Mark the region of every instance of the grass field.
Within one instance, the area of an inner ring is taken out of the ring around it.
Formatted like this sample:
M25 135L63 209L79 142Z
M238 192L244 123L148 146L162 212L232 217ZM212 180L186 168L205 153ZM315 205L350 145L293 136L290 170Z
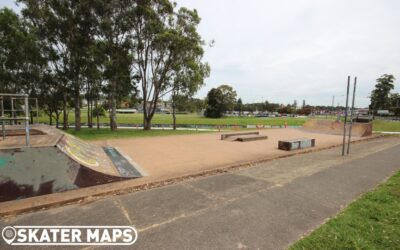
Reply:
M335 249L339 250L346 249L400 249L400 171L385 183L376 188L375 190L367 193L358 200L349 205L345 210L309 235L291 246L290 250L313 249Z
M287 124L291 126L302 126L308 118L302 117L278 117L274 118L260 117L225 117L216 119L203 117L203 116L192 114L185 115L179 113L177 116L177 124L180 125L258 125L258 124L275 126ZM375 120L373 123L373 131L387 131L400 132L400 122L395 122L379 120ZM142 125L143 120L143 114L117 114L117 120L118 124ZM155 114L152 123L155 124L172 124L172 115L168 114ZM83 123L87 123L87 115L85 111L82 111L81 120ZM74 124L74 116L73 112L69 112L69 124ZM48 116L40 116L40 122L45 123L49 123ZM100 117L100 123L109 123L109 117ZM317 117L317 119L334 119L334 117Z
M381 120L374 120L373 123L373 130L376 131L387 131L396 132L400 132L400 122L387 121Z
M116 131L110 131L110 129L100 128L102 129L96 129L82 128L79 132L69 128L66 132L78 137L84 140L100 140L121 138L134 137L146 137L157 136L180 135L189 134L210 133L209 132L190 130L152 130L148 131L132 129L120 129Z
M290 125L301 126L306 120L306 118L281 117L277 118L253 117L226 117L215 119L211 118L207 118L203 116L190 114L187 115L179 114L177 116L177 124L205 125L246 125L250 124L255 125L259 124L268 125L284 125L285 121ZM143 124L143 114L117 114L117 122L120 124ZM172 115L168 114L155 114L152 123L155 124L173 124ZM81 122L87 122L87 114L83 110L81 117ZM40 122L45 123L49 122L48 116L40 116ZM74 119L74 115L71 111L69 114L69 123L73 125ZM109 123L109 117L101 117L100 120L101 123ZM63 121L61 119L60 123Z

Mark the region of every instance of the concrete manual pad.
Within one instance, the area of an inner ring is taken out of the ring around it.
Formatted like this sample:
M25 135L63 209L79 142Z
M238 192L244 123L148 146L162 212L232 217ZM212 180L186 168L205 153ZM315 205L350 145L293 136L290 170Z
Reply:
M241 132L229 133L225 133L221 134L221 140L225 140L231 137L235 137L249 135L259 135L259 132L257 131L250 131L248 132Z
M242 136L239 136L235 138L235 141L246 142L250 141L263 140L268 139L268 136L262 135L246 135Z

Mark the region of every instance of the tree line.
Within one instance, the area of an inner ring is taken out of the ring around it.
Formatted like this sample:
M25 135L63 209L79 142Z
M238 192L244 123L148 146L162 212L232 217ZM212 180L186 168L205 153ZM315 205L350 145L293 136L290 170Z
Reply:
M369 107L375 116L378 112L378 110L388 110L392 112L398 117L400 114L400 93L393 93L392 91L394 88L394 81L396 80L394 76L390 74L384 74L376 80L377 82L374 89L371 93L370 98L371 102Z
M21 16L8 8L0 9L0 92L13 93L24 93L39 98L41 107L49 117L58 123L62 116L62 128L67 130L69 107L73 107L75 116L75 130L81 129L81 111L83 99L87 102L89 128L93 126L93 117L98 117L104 112L103 108L109 112L111 130L117 130L116 108L119 102L125 99L140 100L143 108L143 121L144 129L151 129L151 122L157 108L157 104L163 97L170 96L174 107L174 100L181 96L193 96L204 83L204 79L209 76L210 68L208 64L202 61L205 43L197 31L200 20L197 11L182 7L178 8L177 4L168 0L113 0L107 1L91 0L18 0L22 7Z
M237 92L229 85L224 84L216 88L214 88L209 91L205 100L205 109L204 116L211 118L219 118L223 116L226 112L230 112L235 111L242 115L246 112L256 112L254 111L263 112L267 111L270 112L277 112L283 114L289 114L308 115L312 113L314 107L306 104L304 99L301 107L297 107L297 101L295 100L293 104L289 104L285 105L277 103L271 103L267 101L263 102L251 103L243 103L242 99L237 97ZM329 107L330 111L333 108Z
M308 115L317 110L322 110L334 112L342 111L346 108L342 106L331 107L333 106L316 106L306 105L306 101L303 100L302 105L298 107L296 99L292 104L285 105L276 103L271 103L267 101L255 103L248 103L244 104L240 98L237 98L237 93L230 85L222 85L209 91L205 100L205 111L204 116L212 118L218 118L223 116L227 112L237 111L241 116L244 111L252 112L257 111L262 112L266 111L271 112L277 112L283 114L289 114ZM377 114L379 110L386 110L391 111L394 115L399 116L400 114L400 94L393 92L395 77L390 74L384 74L376 80L376 84L370 96L370 101L369 109L373 115Z

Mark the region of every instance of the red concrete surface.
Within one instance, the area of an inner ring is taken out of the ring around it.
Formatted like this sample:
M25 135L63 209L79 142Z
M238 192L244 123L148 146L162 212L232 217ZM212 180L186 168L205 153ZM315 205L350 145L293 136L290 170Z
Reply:
M278 141L300 138L305 138L316 139L316 149L342 144L342 136L309 132L301 129L281 128L283 129L270 129L260 130L260 135L265 135L269 138L264 140L244 142L230 141L220 141L221 133L170 136L146 138L114 139L92 142L98 145L116 147L121 153L130 158L140 166L148 176L143 179L162 179L175 177L199 172L219 168L223 166L238 165L243 163L259 161L286 155L293 154L293 151L289 152L278 149ZM359 140L359 137L354 137L353 140Z

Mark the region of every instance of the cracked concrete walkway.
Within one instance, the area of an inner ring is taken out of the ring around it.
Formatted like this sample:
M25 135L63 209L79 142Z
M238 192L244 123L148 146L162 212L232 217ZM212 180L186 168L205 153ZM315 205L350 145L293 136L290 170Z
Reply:
M365 192L373 188L400 169L400 137L395 138L381 138L352 145L350 156L340 157L340 148L336 148L272 161L229 173L196 179L160 188L107 198L89 203L68 206L7 218L1 219L0 226L11 225L134 225L138 230L138 240L132 248L139 249L283 249L297 240L300 236L313 230L330 217L335 215L345 206ZM0 248L5 249L4 242L0 240Z

